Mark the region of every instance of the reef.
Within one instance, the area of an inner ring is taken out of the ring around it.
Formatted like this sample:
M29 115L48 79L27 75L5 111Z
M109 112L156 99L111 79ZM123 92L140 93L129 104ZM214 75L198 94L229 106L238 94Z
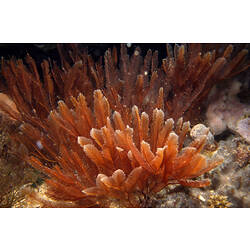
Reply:
M249 157L250 148L242 138L236 135L231 134L230 136L225 139L219 141L216 150L212 152L213 155L224 159L223 163L219 166L205 175L205 177L211 179L211 185L203 188L189 188L171 185L161 191L154 196L153 195L148 203L150 207L160 207L181 208L185 207L200 208L243 208L241 207L250 208L250 165L250 155Z
M1 60L2 86L5 86L7 97L0 99L0 105L3 115L12 119L17 125L17 129L10 134L19 147L25 146L25 151L18 155L25 162L45 175L44 191L37 192L31 188L25 188L24 192L29 199L44 207L149 207L153 204L152 199L162 192L168 193L169 188L189 187L204 188L210 184L209 179L203 176L209 176L210 171L222 163L223 157L214 153L216 146L213 142L209 129L204 126L189 136L191 128L189 118L193 124L197 119L213 86L247 69L250 65L246 62L247 48L233 50L233 45L211 50L207 47L197 44L167 46L167 56L159 65L157 52L148 51L145 57L141 57L141 50L137 47L131 56L127 53L126 46L122 44L119 55L116 48L107 50L103 60L94 61L86 50L80 51L75 44L68 51L62 46L57 47L61 58L61 66L44 59L40 69L30 55L27 56L25 62L19 59ZM230 206L225 197L211 196L208 206ZM213 203L214 197L222 200L218 203Z
M235 80L227 84L227 90L222 91L216 88L210 98L210 103L206 112L207 122L213 133L217 135L222 133L228 129L235 133L239 134L250 144L250 108L249 104L241 103L239 98L237 95L245 89L241 90L242 83Z

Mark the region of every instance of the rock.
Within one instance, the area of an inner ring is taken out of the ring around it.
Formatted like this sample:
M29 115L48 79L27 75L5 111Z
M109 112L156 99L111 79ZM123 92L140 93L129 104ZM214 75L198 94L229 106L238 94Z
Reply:
M240 91L241 82L237 81L233 81L230 85L230 87L224 91L215 93L209 106L206 113L207 123L211 129L212 132L216 135L220 134L228 129L235 133L241 135L249 144L249 125L250 107L249 105L241 103L237 95Z

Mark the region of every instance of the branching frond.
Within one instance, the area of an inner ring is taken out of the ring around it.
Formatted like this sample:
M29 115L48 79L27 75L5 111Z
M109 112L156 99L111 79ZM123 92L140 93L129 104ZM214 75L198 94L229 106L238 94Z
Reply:
M72 201L77 203L85 199L89 204L89 200L95 198L97 203L104 199L106 204L109 199L115 199L126 201L126 205L138 206L136 193L146 193L157 192L169 184L181 184L186 186L201 187L209 184L209 180L193 181L193 179L205 173L221 163L219 159L209 162L201 152L206 142L207 134L202 135L186 147L182 147L190 128L189 122L184 122L181 117L174 127L174 119L165 119L163 111L157 108L153 110L152 118L145 112L140 113L137 106L133 107L128 115L132 118L129 122L123 120L121 114L117 111L112 112L108 101L100 89L93 92L94 106L92 110L83 103L84 97L81 93L77 99L72 99L75 107L70 111L65 104L59 104L58 111L53 111L47 121L53 121L55 128L48 130L48 136L54 136L54 140L60 142L59 153L54 155L54 159L57 163L52 168L46 163L46 159L43 159L44 164L34 156L28 158L28 163L48 175L48 196L59 201ZM83 129L82 134L78 127L81 119L92 121L91 128L87 134ZM53 131L60 131L58 139ZM83 110L79 114L77 110Z

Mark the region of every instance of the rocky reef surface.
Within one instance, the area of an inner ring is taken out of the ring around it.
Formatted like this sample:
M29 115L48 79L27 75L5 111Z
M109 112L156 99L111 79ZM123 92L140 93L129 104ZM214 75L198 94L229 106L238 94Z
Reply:
M207 110L206 115L208 125L214 134L216 135L220 134L229 129L231 131L238 134L244 138L249 144L250 142L250 104L242 103L240 99L237 95L242 92L248 87L248 83L244 83L235 80L228 83L227 88L222 91L216 88L212 91L210 103Z
M214 146L217 148L212 152L213 156L221 156L225 159L221 165L205 175L205 177L211 179L211 185L205 188L194 188L184 187L177 185L170 185L159 193L149 196L145 203L145 207L186 208L196 207L203 208L219 208L242 207L250 207L250 146L241 136L231 133L225 138L220 139L218 142L214 141ZM38 203L25 198L25 187L33 188L42 195L47 187L42 182L42 176L36 171L26 166L16 158L6 161L5 156L1 154L0 168L1 172L1 183L5 182L5 188L1 188L2 192L0 207L39 207ZM6 145L8 133L1 135L0 147L3 152L3 146Z
M216 208L239 207L250 207L250 146L239 136L237 136L232 134L224 140L219 140L217 150L212 154L223 156L225 161L218 167L204 176L210 178L212 182L210 186L205 188L185 188L178 186L170 186L158 193L155 197L151 197L149 204L150 207L170 207L174 208L189 207L207 207Z

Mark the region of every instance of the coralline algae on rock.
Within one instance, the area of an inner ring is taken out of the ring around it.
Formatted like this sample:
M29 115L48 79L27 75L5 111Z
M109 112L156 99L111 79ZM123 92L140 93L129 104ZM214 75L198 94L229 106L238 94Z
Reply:
M238 121L238 122L236 126L236 130L249 144L250 142L250 118L248 117L246 118Z
M249 119L250 113L250 109L249 105L241 103L237 95L240 91L240 88L242 84L238 81L233 81L229 88L214 94L213 99L208 108L206 114L207 122L213 133L216 135L220 134L227 129L229 129L235 133L240 135L250 144L250 124Z

